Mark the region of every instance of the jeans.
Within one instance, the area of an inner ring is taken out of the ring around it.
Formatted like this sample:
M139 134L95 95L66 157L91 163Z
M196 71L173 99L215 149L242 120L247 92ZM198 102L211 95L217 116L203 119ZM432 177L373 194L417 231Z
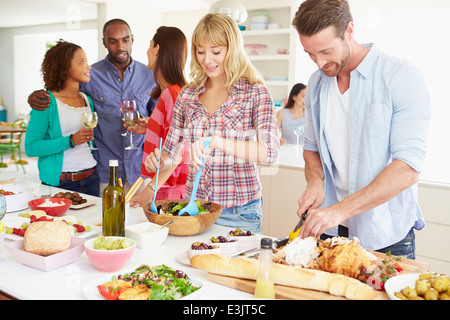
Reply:
M404 239L392 245L375 251L379 252L386 253L390 251L392 255L403 257L409 259L415 259L415 236L413 228L412 227Z
M216 224L228 227L235 229L240 228L244 231L250 231L253 233L262 233L262 198L252 200L242 206L238 206L234 207L224 208L219 218L216 222Z
M402 257L409 259L415 259L415 235L412 227L405 238L398 242L390 246L380 249L374 251L385 253L390 252L392 255ZM340 225L338 229L339 236L348 237L348 229ZM332 237L323 233L320 237L320 239L325 240Z
M69 190L73 192L78 192L94 196L99 196L99 182L100 184L99 177L97 171L94 171L90 176L85 179L78 181L60 180L60 185L57 187Z

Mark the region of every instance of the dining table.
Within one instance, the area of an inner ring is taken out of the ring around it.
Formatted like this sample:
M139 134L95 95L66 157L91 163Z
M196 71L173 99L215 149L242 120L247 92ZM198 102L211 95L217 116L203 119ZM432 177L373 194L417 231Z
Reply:
M0 136L5 134L12 133L21 133L26 132L26 128L23 128L19 126L15 127L8 125L6 125L0 124Z
M110 273L97 270L90 261L84 251L77 261L50 271L43 271L22 264L14 258L4 246L14 240L6 237L0 245L0 298L27 300L76 300L93 299L91 294L101 280L121 273L115 272ZM184 271L189 277L199 282L202 286L195 298L205 300L224 300L234 301L254 299L252 287L239 287L235 279L230 283L229 279L224 279L207 273L191 266L187 254L191 244L198 241L207 243L212 236L227 235L231 228L214 224L207 230L199 234L188 236L177 236L169 234L164 242L160 245L144 249L137 247L129 261L124 265L124 270L134 269L143 264L154 266L163 264L172 268ZM84 225L99 226L102 222L102 198L81 194L87 200L90 205L78 210L69 209L64 215L74 216ZM148 221L141 207L131 208L126 216L126 225L132 225ZM411 267L410 272L425 271L429 269L429 264L418 262L410 260ZM324 294L320 296L314 295L299 296L298 299L332 299L332 295ZM28 185L33 191L33 196L38 198L39 183L29 181ZM7 213L6 217L29 212L30 208L26 208L16 212ZM53 187L50 190L52 195L65 190ZM98 233L92 232L89 238L96 237L101 234L101 227Z

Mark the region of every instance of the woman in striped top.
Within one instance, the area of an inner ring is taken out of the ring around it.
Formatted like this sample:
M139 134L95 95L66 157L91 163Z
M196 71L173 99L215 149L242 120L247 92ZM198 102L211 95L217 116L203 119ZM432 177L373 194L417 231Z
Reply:
M147 178L148 185L144 188L142 192L134 196L131 201L131 206L135 207L140 206L145 207L152 201L155 189L154 172L149 172L145 167L145 162L148 155L159 147L161 136L164 142L172 121L173 107L181 89L186 83L184 72L187 54L187 40L183 32L177 28L163 26L158 29L151 42L147 52L148 58L148 68L154 72L156 86L151 95L154 100L160 98L147 123L143 118L138 127L132 132L145 134L145 139L141 175ZM185 199L185 186L189 164L189 146L182 148L172 166L167 170L161 173L158 179L158 189L156 200L165 199Z
M268 89L249 61L244 51L240 33L234 21L224 14L207 14L197 25L192 38L191 84L182 89L174 108L172 122L161 156L161 171L173 165L183 145L180 141L187 141L191 146L191 163L186 184L186 196L190 197L197 168L202 167L202 157L205 161L197 193L197 199L219 203L225 208L216 223L225 226L261 233L262 209L261 184L256 163L266 163L271 164L277 161L280 139L273 101ZM160 153L151 153L146 166L149 171L155 171ZM203 147L205 137L210 137L210 145L206 151Z

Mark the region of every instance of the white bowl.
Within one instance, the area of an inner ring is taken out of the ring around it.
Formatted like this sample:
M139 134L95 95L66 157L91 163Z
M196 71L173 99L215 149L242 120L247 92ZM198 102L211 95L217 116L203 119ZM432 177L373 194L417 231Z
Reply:
M211 249L195 250L193 250L190 246L189 251L189 259L196 255L214 254L220 254L222 253L222 249L219 247Z
M12 212L23 210L28 208L28 202L34 199L33 197L31 189L25 186L21 185L16 185L11 184L5 185L0 186L0 189L7 191L11 191L16 194L5 196L7 208L7 213Z
M239 242L238 240L230 239L227 238L228 242L213 242L210 240L209 244L211 245L215 245L221 248L222 254L227 255L234 254L238 252L239 252Z
M133 239L138 247L144 249L161 245L166 239L169 231L168 227L161 228L161 226L157 224L149 222L142 223L131 225L125 227L125 233L126 237Z
M248 236L232 236L227 233L227 239L230 240L238 240L238 245L240 250L249 250L255 248L257 248L260 244L260 238L261 237L256 234L255 234Z
M392 277L387 280L385 284L385 290L387 294L391 300L403 300L395 296L395 292L398 292L402 290L408 286L414 289L416 280L419 278L420 274L418 273L414 273L410 274L405 274Z

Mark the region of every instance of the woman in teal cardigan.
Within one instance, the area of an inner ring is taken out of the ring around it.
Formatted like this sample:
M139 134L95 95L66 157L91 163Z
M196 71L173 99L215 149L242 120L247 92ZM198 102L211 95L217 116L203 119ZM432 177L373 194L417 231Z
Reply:
M38 157L39 176L42 183L77 192L99 196L99 180L96 170L96 162L90 150L86 148L89 141L93 140L93 128L84 128L81 119L84 111L94 111L94 106L90 98L79 91L79 83L90 81L90 70L85 53L78 45L60 40L56 45L47 51L41 69L45 85L51 100L50 107L42 111L32 110L25 141L25 150L28 157Z

